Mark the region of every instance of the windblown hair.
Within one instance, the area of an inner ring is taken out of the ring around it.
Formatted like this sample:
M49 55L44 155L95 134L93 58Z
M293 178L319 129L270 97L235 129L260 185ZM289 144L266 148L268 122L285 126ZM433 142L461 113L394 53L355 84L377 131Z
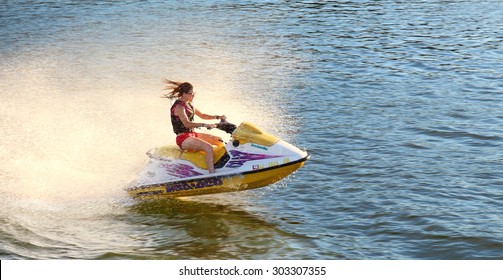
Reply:
M187 93L192 90L193 90L193 86L190 83L186 82L177 82L166 79L162 80L166 85L164 89L170 91L170 92L164 95L165 98L172 99L178 98L182 96L183 94Z

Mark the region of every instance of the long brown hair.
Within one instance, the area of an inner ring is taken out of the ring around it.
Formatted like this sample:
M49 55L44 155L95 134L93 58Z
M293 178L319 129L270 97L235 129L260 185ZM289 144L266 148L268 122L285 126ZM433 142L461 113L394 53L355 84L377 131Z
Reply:
M178 98L182 96L184 94L189 92L194 89L193 88L193 87L190 83L186 82L177 82L166 79L163 79L163 81L166 85L164 89L164 90L168 90L171 91L164 95L165 98L172 99Z

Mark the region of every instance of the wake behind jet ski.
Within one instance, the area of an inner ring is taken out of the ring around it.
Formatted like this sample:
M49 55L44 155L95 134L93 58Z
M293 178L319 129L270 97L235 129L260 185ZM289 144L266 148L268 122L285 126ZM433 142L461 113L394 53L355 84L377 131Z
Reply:
M174 145L155 148L146 153L150 158L146 166L137 179L124 189L134 198L167 198L239 191L263 187L276 182L291 174L301 167L309 157L308 153L266 132L262 129L249 122L244 122L237 126L222 119L216 127L232 135L230 141L213 146L215 173L208 173L204 151L185 151Z

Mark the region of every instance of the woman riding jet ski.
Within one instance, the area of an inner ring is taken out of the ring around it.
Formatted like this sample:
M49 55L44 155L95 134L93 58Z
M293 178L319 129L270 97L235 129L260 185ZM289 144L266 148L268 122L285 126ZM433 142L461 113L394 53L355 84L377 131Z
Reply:
M238 191L262 187L274 183L299 169L309 157L309 154L247 122L243 122L239 127L227 122L224 116L211 116L195 110L190 103L194 96L192 86L188 83L178 83L167 80L170 84L177 86L166 96L170 98L179 97L171 109L171 118L178 146L166 146L150 150L147 155L151 158L137 180L125 188L133 198L152 198L189 196L225 192ZM207 134L193 132L195 127L218 128L231 134L231 140L225 144L220 138ZM193 122L194 113L203 119L222 119L218 125Z
M187 82L182 83L172 81L165 79L165 82L169 85L165 88L172 91L164 97L171 99L177 98L177 99L171 108L171 120L174 132L177 135L176 140L177 145L183 150L204 151L206 154L205 158L209 173L214 173L214 166L212 160L213 154L212 145L218 145L221 139L210 134L198 133L194 132L194 128L205 127L209 129L217 127L213 124L197 123L194 122L194 114L203 119L225 119L225 116L214 116L203 113L193 107L192 103L195 93L191 84Z

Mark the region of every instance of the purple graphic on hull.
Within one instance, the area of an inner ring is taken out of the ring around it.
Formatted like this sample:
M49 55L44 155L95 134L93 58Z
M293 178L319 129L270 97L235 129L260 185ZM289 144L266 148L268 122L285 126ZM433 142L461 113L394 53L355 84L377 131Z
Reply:
M175 176L173 177L184 178L191 177L201 175L203 174L194 170L194 167L184 164L163 164L163 166L166 172L170 175Z
M273 155L257 154L242 152L235 150L231 150L230 153L232 158L228 162L225 167L231 168L235 168L240 167L245 163L249 161L257 160L261 160L265 159L281 157L279 156Z

